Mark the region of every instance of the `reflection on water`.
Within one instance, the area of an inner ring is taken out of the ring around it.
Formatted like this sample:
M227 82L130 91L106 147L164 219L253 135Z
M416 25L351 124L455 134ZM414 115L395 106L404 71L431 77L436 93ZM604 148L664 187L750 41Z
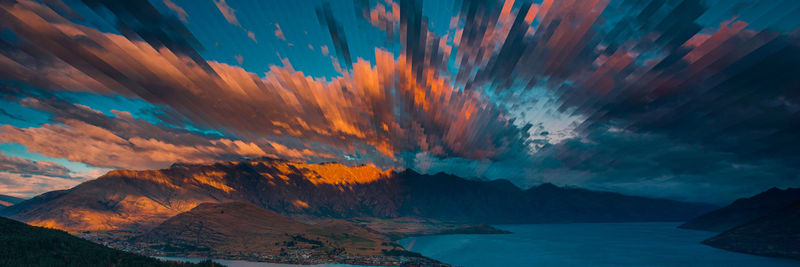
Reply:
M468 266L720 266L799 266L800 261L796 261L756 256L731 252L703 245L698 242L717 234L711 232L676 229L677 223L595 223L589 224L500 225L495 227L513 232L505 235L449 235L414 237L400 240L400 244L410 250L450 264Z

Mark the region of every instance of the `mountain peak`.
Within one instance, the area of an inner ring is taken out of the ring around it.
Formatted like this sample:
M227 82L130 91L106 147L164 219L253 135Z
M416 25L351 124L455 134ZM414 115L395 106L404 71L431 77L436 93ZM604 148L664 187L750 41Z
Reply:
M549 192L559 190L563 188L557 186L556 185L549 182L547 182L532 187L525 191L532 192Z
M401 173L407 175L420 175L420 173L419 173L414 170L410 168L406 168L406 169L400 172Z
M374 166L368 165L363 165L350 167L340 163L313 164L303 163L290 163L286 164L303 171L311 182L315 184L356 184L372 182L387 177L392 173L392 169L382 170Z
M119 169L110 171L99 178L114 177L126 177L152 181L162 184L173 186L177 183L194 181L203 184L228 192L234 190L224 185L225 181L224 176L226 170L221 170L227 167L249 167L260 170L259 174L268 179L277 179L285 181L290 180L286 175L294 173L316 185L321 184L344 185L366 183L376 181L391 175L394 169L383 170L372 165L349 166L339 163L332 162L320 163L309 163L268 158L261 158L252 160L238 161L232 161L210 164L192 164L176 163L171 165L169 169L140 171ZM173 176L175 172L185 172L192 173L190 177L181 181L176 181Z

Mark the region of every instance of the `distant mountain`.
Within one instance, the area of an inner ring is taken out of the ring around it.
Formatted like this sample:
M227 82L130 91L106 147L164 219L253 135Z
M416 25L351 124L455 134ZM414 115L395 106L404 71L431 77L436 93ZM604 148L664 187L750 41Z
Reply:
M133 239L136 247L166 252L178 256L227 258L248 256L244 259L278 262L308 264L331 263L356 263L375 265L390 264L394 262L404 262L400 259L387 254L418 255L415 263L428 266L440 264L412 252L408 252L387 237L354 223L336 219L323 220L312 224L296 221L248 203L238 202L229 203L204 203L188 211L172 217L150 231ZM358 255L369 255L370 262Z
M0 209L22 202L24 199L11 196L3 195L0 194Z
M716 236L706 240L702 243L715 247L728 250L765 256L800 259L800 199L788 205L773 211L766 215L757 219L726 231Z
M401 172L385 171L369 166L348 167L339 163L311 164L272 159L255 160L201 165L176 164L167 169L143 171L114 170L97 179L85 182L69 190L50 192L0 211L4 215L33 224L75 231L104 231L122 229L148 230L171 217L206 202L245 202L286 215L302 215L338 218L370 217L375 218L417 217L457 222L482 223L523 223L673 221L685 220L706 212L714 208L708 205L621 195L616 193L600 192L571 188L562 188L547 184L523 191L506 180L476 181L445 174L425 175L409 170Z
M735 201L730 205L695 218L679 226L680 228L722 232L754 220L771 213L799 199L800 199L800 188L791 188L783 190L777 188L773 188L749 198L742 198Z
M4 244L0 252L0 266L131 266L223 266L209 261L196 264L166 261L108 248L74 236L59 230L30 226L20 222L0 217L0 244Z

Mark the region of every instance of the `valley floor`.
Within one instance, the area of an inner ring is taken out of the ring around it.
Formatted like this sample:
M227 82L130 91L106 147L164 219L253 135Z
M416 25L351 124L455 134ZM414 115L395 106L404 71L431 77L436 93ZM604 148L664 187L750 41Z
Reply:
M151 247L143 247L129 241L140 233L125 231L115 231L113 232L82 232L75 235L93 242L117 249L144 255L159 257L209 258L218 259L293 264L340 264L380 266L449 266L449 265L427 257L418 253L407 251L395 242L382 245L390 245L396 247L390 250L383 250L383 255L368 255L348 253L346 248L328 254L332 250L315 249L299 246L283 244L279 254L266 252L262 253L241 253L233 252L229 253L211 252L200 253L196 252L172 251L168 249L155 249ZM447 234L506 234L511 232L498 229L488 225L481 225L450 223L445 223L426 219L410 218L384 219L368 218L357 218L350 221L387 236L395 240L408 237ZM315 218L304 218L305 222L318 223ZM300 243L304 240L295 240Z

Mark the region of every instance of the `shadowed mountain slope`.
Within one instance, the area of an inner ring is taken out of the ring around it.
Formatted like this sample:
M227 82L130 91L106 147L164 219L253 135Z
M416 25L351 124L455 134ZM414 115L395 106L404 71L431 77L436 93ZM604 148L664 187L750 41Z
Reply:
M195 264L161 260L108 248L74 236L59 230L30 226L23 223L0 217L0 244L5 244L0 251L0 266L131 266L222 266L216 263L206 262Z
M749 198L742 198L735 201L730 205L708 213L693 219L679 226L679 228L722 232L754 220L771 213L797 200L800 200L800 189L795 188L791 188L783 190L777 188L773 188Z
M706 240L702 243L715 247L738 252L767 256L800 259L800 199L788 205L773 211L766 215L757 219L726 231L716 236Z

